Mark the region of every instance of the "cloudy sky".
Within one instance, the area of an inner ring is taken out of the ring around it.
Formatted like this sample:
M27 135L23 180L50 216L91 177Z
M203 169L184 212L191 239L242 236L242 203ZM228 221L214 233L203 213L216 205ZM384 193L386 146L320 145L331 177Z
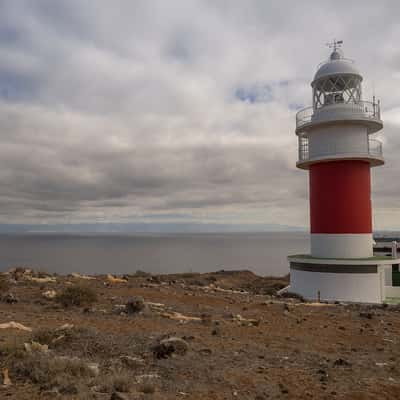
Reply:
M399 6L397 1L311 1L161 0L92 1L88 0L0 0L0 223L50 223L168 221L215 223L265 223L308 226L307 174L295 168L297 144L294 128L296 110L311 103L310 82L317 65L330 54L324 43L334 38L343 39L345 55L356 60L364 76L364 96L367 100L374 92L382 100L386 165L373 172L374 225L376 229L400 228L400 46Z

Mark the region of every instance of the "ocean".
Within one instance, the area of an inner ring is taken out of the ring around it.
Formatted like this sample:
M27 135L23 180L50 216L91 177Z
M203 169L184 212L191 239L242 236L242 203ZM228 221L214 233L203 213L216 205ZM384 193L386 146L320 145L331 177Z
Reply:
M288 273L287 255L307 252L309 245L308 234L299 232L269 232L265 233L194 234L116 235L118 234L86 235L35 234L0 235L0 269L4 271L12 267L23 266L63 274L74 272L89 274L101 274L110 273L114 274L133 273L138 270L155 273L205 272L219 270L248 269L259 275L265 276L270 275L278 276Z

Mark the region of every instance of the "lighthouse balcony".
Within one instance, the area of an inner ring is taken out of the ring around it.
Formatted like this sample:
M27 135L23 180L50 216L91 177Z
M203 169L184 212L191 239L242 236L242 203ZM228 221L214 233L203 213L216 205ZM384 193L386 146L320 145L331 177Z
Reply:
M296 134L309 131L315 127L328 124L346 123L350 122L365 125L369 134L374 133L383 128L383 124L380 115L380 107L379 103L366 101L355 101L343 102L341 97L337 99L333 99L331 104L324 104L317 108L311 106L303 109L298 112L296 116Z
M298 168L304 169L308 169L311 164L318 162L338 160L364 160L368 162L373 166L383 165L384 163L382 147L382 142L368 137L366 145L358 146L344 146L340 143L331 143L323 148L320 148L316 151L311 148L309 138L305 136L299 136L298 139L299 143L298 150L298 160L296 164Z

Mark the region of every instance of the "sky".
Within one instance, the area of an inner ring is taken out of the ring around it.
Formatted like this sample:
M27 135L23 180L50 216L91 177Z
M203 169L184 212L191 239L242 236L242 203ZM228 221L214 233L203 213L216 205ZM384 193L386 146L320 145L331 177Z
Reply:
M364 77L363 97L369 101L374 93L381 99L384 130L378 136L383 140L386 165L373 170L374 227L379 230L400 228L400 94L399 2L395 1L286 1L272 2L261 0L133 0L57 0L0 0L0 223L27 224L134 222L272 224L307 227L309 222L307 172L296 169L297 139L294 132L296 111L311 104L311 81L318 64L329 56L328 41L342 38L344 55L355 60Z

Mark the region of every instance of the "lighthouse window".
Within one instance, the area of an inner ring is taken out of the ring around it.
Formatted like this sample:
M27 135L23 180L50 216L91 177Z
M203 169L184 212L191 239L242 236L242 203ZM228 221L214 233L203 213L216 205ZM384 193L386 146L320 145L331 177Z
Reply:
M361 98L361 78L354 76L337 76L335 77L323 78L316 82L314 86L314 108L316 109L326 105L338 103L358 103Z
M335 94L335 103L343 103L344 101L343 94L341 93L337 93L339 94Z

